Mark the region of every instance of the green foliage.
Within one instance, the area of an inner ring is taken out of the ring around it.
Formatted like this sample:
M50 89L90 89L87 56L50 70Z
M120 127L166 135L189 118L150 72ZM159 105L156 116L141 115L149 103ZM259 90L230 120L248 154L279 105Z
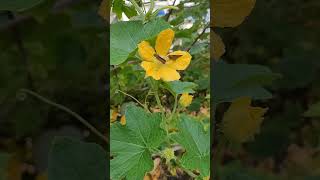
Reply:
M50 151L49 157L48 180L54 180L58 179L63 180L71 180L75 179L82 180L89 180L94 179L99 180L103 180L107 179L107 175L106 171L108 162L106 153L99 145L92 143L87 143L65 137L56 137L53 143L52 147Z
M201 177L205 177L210 175L210 135L209 131L205 131L203 125L198 121L190 117L184 115L180 117L180 121L178 125L179 131L177 134L172 135L173 140L178 143L186 149L186 151L183 155L181 162L182 166L190 170L198 170Z
M160 114L153 114L147 113L141 108L137 107L133 105L127 107L125 114L126 120L127 122L125 126L121 126L120 124L115 124L111 126L111 145L111 152L114 157L111 161L111 165L110 170L111 174L111 178L116 179L120 179L125 177L129 180L138 180L143 179L146 172L151 171L153 167L153 163L151 158L152 152L159 147L161 143L165 140L166 136L164 131L160 128L161 118Z
M261 86L269 85L275 79L279 78L279 75L271 72L271 70L267 67L262 66L258 65L234 64L228 64L223 62L219 62L215 64L213 71L213 95L214 103L228 102L238 97L244 96L248 96L254 99L268 99L272 97L270 93Z
M110 32L110 46L111 44L110 53L110 65L118 65L124 62L129 56L137 47L137 44L144 40L150 39L155 37L161 31L170 27L168 23L161 19L157 19L146 24L143 24L142 21L119 22L111 25Z
M173 81L171 82L167 82L165 83L165 87L168 88L169 91L176 95L182 94L185 93L195 93L194 89L197 87L197 84L196 84L192 82Z
M126 5L124 0L113 0L112 11L116 14L118 19L122 19L122 13L126 13L124 14L129 18L133 17L137 15L137 13L134 7L132 6L130 6Z

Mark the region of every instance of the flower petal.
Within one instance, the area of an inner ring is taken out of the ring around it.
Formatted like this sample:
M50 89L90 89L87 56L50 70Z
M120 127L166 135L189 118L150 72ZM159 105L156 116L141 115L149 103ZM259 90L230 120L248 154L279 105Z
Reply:
M142 68L146 71L146 77L152 76L150 77L152 77L156 80L159 80L160 78L159 71L159 67L160 69L159 65L153 62L143 61L141 64Z
M174 31L171 29L166 29L159 33L156 40L155 48L158 55L163 56L163 57L167 55L170 48L172 44L172 42L174 38Z
M185 70L189 65L192 57L188 52L184 51L175 51L171 53L168 56L170 60L169 59L168 65L169 63L171 67L177 70Z
M193 96L188 94L189 93L183 93L179 100L180 105L184 107L185 107L189 106L192 102Z
M146 61L153 61L155 52L154 48L150 46L149 42L145 41L142 41L142 42L138 44L138 52L141 58Z
M161 65L159 69L159 74L161 79L165 81L172 81L179 80L180 78L180 74L174 69L170 68L170 66L166 65Z

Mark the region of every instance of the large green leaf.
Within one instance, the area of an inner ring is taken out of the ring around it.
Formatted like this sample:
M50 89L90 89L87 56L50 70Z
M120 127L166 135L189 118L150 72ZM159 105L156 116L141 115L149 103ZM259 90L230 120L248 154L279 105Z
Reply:
M244 96L248 96L254 99L267 99L273 97L270 93L262 87L262 86L271 84L270 83L274 80L280 77L280 75L272 72L269 68L259 65L237 64L228 64L222 61L220 61L214 65L212 81L213 85L213 99L216 104L223 102L228 102L238 97Z
M175 94L192 93L196 92L194 90L197 86L198 85L192 82L183 82L178 80L178 81L167 82L165 83L165 87L170 91Z
M137 47L137 44L144 40L150 39L154 37L164 29L170 28L170 25L162 19L157 19L146 24L143 24L142 21L119 22L111 25L110 34L110 42L111 46L110 53L110 65L117 65L123 63L129 56Z
M208 131L205 131L203 126L200 122L195 120L190 117L186 116L182 116L180 122L178 126L179 132L172 136L175 141L184 147L186 151L181 160L182 167L192 170L199 170L201 177L205 177L210 175L210 136Z
M125 114L126 120L126 125L114 124L111 127L111 142L110 146L112 155L114 155L114 159L111 160L111 165L110 170L111 174L111 178L117 180L126 177L127 180L140 180L144 178L145 173L152 170L153 164L151 151L159 146L165 139L165 132L160 128L161 118L160 113L154 114L147 113L141 108L137 107L134 105L129 105L126 110Z
M1 10L12 11L23 11L31 8L41 3L44 0L0 0L0 12Z
M92 143L87 143L65 137L57 137L54 141L52 148L49 155L48 180L93 180L107 180L107 175L106 171L107 169L107 156L104 150L99 145Z

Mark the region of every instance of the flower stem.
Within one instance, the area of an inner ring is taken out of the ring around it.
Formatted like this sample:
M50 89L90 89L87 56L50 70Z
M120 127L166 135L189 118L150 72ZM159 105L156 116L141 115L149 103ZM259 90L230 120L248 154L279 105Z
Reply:
M21 89L20 92L22 93L31 95L37 98L43 102L44 102L61 110L69 114L74 117L80 122L93 132L95 134L107 143L108 143L108 139L100 132L86 120L83 118L78 114L66 107L60 104L58 104L36 93L30 90L26 89Z
M150 13L151 15L155 6L155 4L154 0L150 0L150 8L147 13L146 16L150 15Z
M176 95L174 95L175 101L174 102L174 106L171 114L171 118L170 119L173 117L176 112L176 111L178 104L178 96Z
M165 110L163 106L162 107L161 99L160 101L158 90L159 92L159 87L158 82L152 79L151 79L150 83L152 87L154 90L154 94L157 104L160 108L162 113L162 117L164 120L164 116Z

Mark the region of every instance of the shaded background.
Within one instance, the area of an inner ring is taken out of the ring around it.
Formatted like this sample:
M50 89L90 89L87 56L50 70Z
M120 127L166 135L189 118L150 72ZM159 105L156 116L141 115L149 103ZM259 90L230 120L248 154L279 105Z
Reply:
M0 147L0 167L7 170L9 180L32 179L46 179L46 175L48 153L53 137L58 135L73 136L78 139L84 139L102 144L101 140L91 133L75 119L69 115L30 96L18 93L19 89L26 88L67 107L78 113L100 130L106 132L106 107L107 89L106 84L108 76L106 72L107 66L107 30L106 23L97 13L101 0L48 0L33 8L22 13L14 13L0 10ZM5 165L4 161L6 154L10 154L9 163ZM1 180L4 172L0 172Z
M320 62L319 43L320 23L319 19L320 11L320 2L316 0L257 0L254 10L244 23L235 28L226 28L217 30L222 37L226 46L226 54L222 57L226 62L233 63L259 64L268 66L274 72L279 73L283 76L267 88L273 93L273 98L266 101L257 101L253 106L260 106L269 108L259 134L250 142L244 144L243 148L225 149L221 179L239 180L258 179L290 179L307 180L320 179L320 158L319 154L320 136L320 130L319 117L304 117L303 114L309 109L310 105L320 100ZM222 107L220 114L224 111Z

